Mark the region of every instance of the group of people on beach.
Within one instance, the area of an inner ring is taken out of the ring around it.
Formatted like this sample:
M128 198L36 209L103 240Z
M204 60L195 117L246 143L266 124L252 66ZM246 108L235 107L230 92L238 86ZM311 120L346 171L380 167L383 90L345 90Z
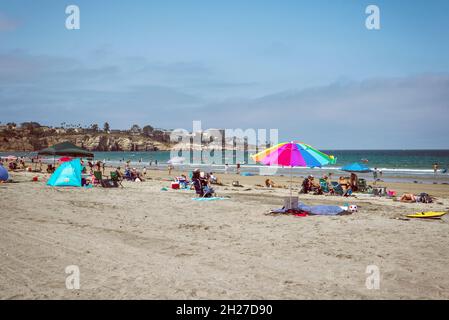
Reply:
M333 195L338 194L344 196L348 196L355 192L359 190L359 181L358 177L355 173L351 173L350 177L346 177L340 176L338 180L338 184L332 183L331 178L331 172L327 176L326 174L318 181L316 181L313 175L310 175L303 180L301 187L300 193L329 194Z

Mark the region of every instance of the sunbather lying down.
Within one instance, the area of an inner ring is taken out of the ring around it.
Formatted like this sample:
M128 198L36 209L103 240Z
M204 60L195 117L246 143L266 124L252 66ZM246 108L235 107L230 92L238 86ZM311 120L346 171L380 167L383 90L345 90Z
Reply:
M406 193L402 195L400 199L401 202L416 202L416 196L414 194L408 193Z
M411 194L409 193L405 193L407 194L403 194L400 199L401 202L407 202L411 203L415 202L426 203L432 203L435 199L435 198L426 193L421 193L418 195Z

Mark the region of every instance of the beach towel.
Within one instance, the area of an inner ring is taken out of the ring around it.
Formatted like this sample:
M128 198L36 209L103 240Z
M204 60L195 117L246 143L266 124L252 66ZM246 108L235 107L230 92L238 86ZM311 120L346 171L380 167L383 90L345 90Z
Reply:
M302 203L298 203L298 209L313 215L330 215L328 216L337 215L343 213L345 210L339 206L328 205L324 205L308 206Z
M330 216L337 215L341 214L346 211L342 208L338 206L325 205L309 206L302 203L299 203L297 208L288 210L284 208L273 210L269 213L277 213L281 214L292 213L296 215L298 214L302 215L305 213L311 215L326 215Z
M241 176L254 176L254 174L249 172L243 172L242 171Z
M221 200L225 200L230 198L216 197L210 197L208 198L192 198L192 200L199 201L208 201Z

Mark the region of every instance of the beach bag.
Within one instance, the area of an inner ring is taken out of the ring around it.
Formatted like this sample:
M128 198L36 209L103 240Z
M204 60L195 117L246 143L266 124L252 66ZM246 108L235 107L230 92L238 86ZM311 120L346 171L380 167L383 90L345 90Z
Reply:
M232 184L232 186L236 187L240 187L241 186L239 182L240 181L233 181Z
M418 197L418 202L427 203L432 203L433 201L429 194L425 193L421 193Z

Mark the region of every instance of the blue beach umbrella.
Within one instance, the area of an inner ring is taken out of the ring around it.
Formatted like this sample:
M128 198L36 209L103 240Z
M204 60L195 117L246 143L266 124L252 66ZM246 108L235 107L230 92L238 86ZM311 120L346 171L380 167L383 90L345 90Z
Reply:
M370 172L372 171L370 168L363 164L357 163L353 163L342 167L341 170L343 171L352 172L363 173Z

